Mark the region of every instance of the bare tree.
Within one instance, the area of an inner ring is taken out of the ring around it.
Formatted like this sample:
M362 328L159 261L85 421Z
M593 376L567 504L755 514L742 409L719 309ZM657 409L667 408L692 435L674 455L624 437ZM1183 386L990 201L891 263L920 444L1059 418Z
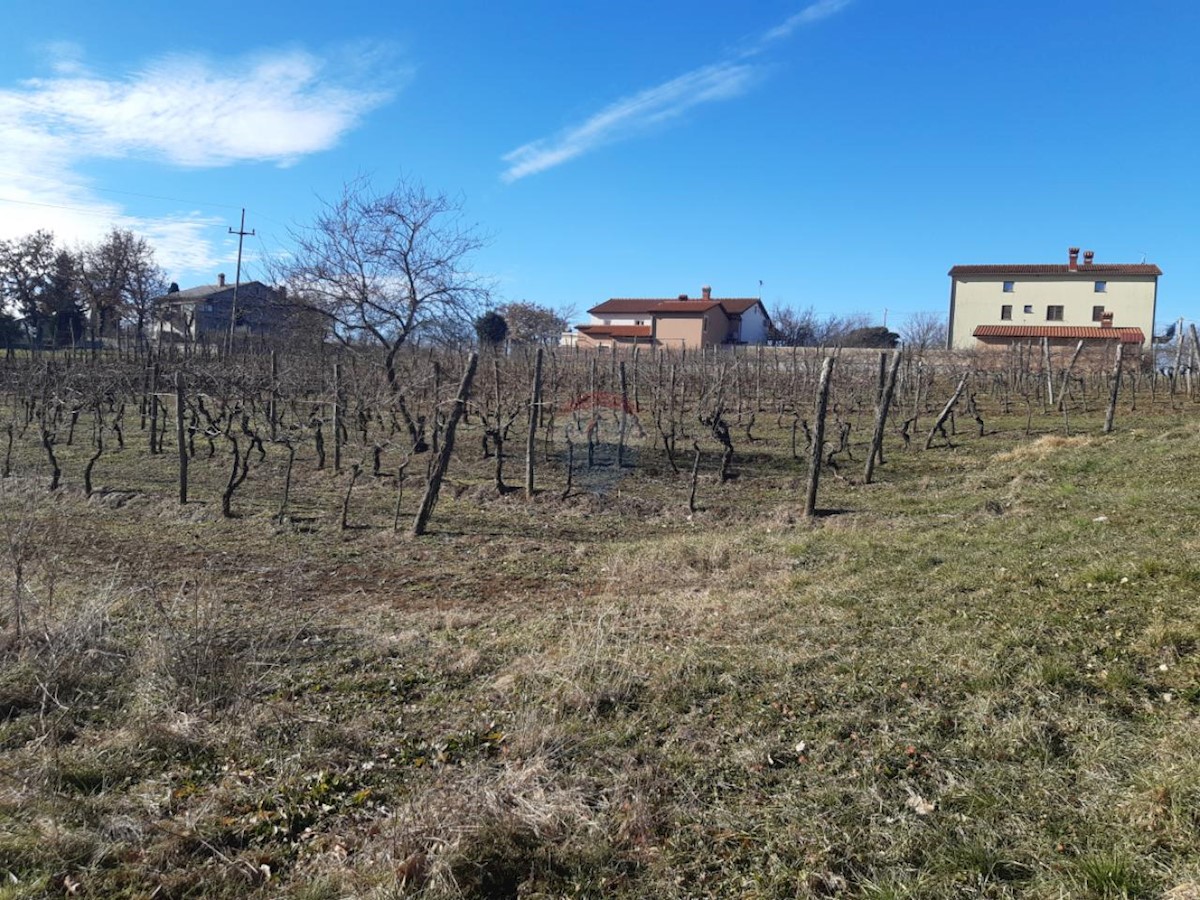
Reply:
M806 346L812 343L815 326L815 316L811 307L798 311L791 307L776 307L771 316L771 340L776 344L782 346Z
M144 343L146 339L146 327L155 320L155 299L166 294L169 284L165 271L155 262L153 248L140 236L128 247L129 253L127 276L123 299L124 318L133 326L139 342Z
M508 340L515 344L527 344L556 345L568 326L568 320L550 308L526 301L508 303L497 309L508 325Z
M814 320L813 346L833 346L843 344L852 333L864 329L872 328L870 317L862 313L853 313L843 316L831 314L823 319Z
M842 316L835 314L819 317L811 306L801 310L788 307L777 307L772 315L772 341L781 346L831 346L843 344L851 333L872 327L870 319L866 314L854 313Z
M100 337L114 335L123 318L133 324L140 340L144 335L144 329L151 316L151 301L166 292L167 282L164 274L154 261L154 250L146 239L127 229L114 228L99 243L80 249L79 283L80 291L90 307L92 326Z
M900 330L901 340L910 351L922 351L946 346L947 324L946 318L941 312L920 311L911 314L905 319Z
M49 290L54 268L54 236L50 231L39 230L20 239L11 241L0 241L0 307L6 306L23 317L28 337L32 340L36 332L40 332L44 314L44 300Z
M348 343L366 339L385 349L385 367L389 384L396 389L396 355L403 344L420 331L444 329L447 322L471 322L488 294L487 286L467 266L469 256L484 244L475 227L462 223L460 203L443 194L430 194L418 183L401 180L387 193L377 194L364 178L346 184L337 200L325 203L311 226L292 231L297 261L288 273L296 297L328 317L339 340Z

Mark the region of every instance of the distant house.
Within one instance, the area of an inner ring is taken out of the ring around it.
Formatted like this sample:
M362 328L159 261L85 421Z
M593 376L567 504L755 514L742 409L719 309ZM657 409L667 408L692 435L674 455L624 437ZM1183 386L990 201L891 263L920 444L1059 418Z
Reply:
M235 286L227 283L225 275L221 272L216 283L182 290L172 290L154 301L164 339L218 342L229 334L234 308ZM282 330L289 320L286 288L275 288L258 281L237 284L235 334L268 335Z
M770 319L759 298L712 298L710 287L703 287L701 299L680 295L675 299L653 298L613 298L589 310L590 322L580 325L564 336L563 343L593 349L640 345L679 349L728 344L765 344L770 330Z
M1158 266L1144 263L1132 264L1095 263L1093 251L1086 251L1080 264L1078 248L1071 247L1065 264L955 265L948 273L951 279L948 349L966 349L1010 346L1014 342L1046 340L1052 346L1074 344L1080 340L1143 346L1153 333L1158 278L1162 273Z

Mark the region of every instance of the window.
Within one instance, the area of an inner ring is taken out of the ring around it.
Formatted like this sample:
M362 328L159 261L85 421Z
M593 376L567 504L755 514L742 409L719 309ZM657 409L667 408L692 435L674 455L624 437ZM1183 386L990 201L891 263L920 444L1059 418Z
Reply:
M1012 320L1012 305L1006 304L1001 306L1001 312L1000 316L1001 320Z
M1004 281L1003 284L1003 292L1010 293L1014 291L1014 281Z
M1107 281L1096 281L1094 284L1094 292L1098 293L1102 293L1106 292L1107 288Z
M1024 314L1028 315L1033 313L1033 305L1024 305Z
M1101 305L1102 306L1093 306L1092 313L1092 320L1097 322L1102 320L1105 311L1105 307Z
M1047 313L1046 317L1047 321L1062 321L1064 308L1062 305L1049 305L1047 308Z

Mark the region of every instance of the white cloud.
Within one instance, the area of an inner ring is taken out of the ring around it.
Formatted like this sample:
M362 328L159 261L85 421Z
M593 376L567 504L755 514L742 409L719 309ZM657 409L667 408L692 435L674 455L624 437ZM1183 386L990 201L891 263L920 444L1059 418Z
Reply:
M577 126L572 127L553 137L532 142L507 153L503 158L509 165L503 177L508 182L549 169L602 145L626 138L657 124L670 120L701 104L734 98L748 90L757 74L757 68L745 64L721 63L694 70L676 78L617 101Z
M128 76L109 79L86 70L78 47L63 44L56 53L55 75L0 89L0 199L0 237L12 237L40 228L51 228L65 241L92 240L115 225L144 233L157 248L160 262L173 270L208 270L222 254L208 236L217 220L191 211L148 220L126 214L120 203L99 197L79 171L88 159L138 159L179 167L215 167L246 163L291 164L302 157L331 148L370 111L386 101L408 72L392 72L390 90L339 81L338 74L352 71L358 81L363 73L354 65L340 65L307 52L295 50L262 53L248 60L216 61L196 55L170 55L156 59Z
M779 25L765 32L760 41L760 45L787 38L799 28L818 22L837 13L849 5L853 0L819 0L790 17Z
M797 29L829 17L849 5L852 0L818 0L761 35L749 48L733 55L732 59L693 70L671 80L619 100L584 121L555 135L522 145L501 157L507 166L501 177L508 183L555 167L601 146L632 137L652 126L672 119L701 104L734 98L747 92L762 73L761 67L744 61L763 52L768 45L790 36Z

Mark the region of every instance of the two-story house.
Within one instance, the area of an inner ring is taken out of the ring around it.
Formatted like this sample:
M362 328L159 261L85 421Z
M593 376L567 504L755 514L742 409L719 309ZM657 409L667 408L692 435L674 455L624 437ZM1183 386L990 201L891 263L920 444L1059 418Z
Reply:
M770 330L770 319L759 298L713 298L710 286L702 289L701 299L680 295L676 298L614 298L589 309L590 321L564 336L564 343L590 348L641 345L680 349L727 344L765 344Z
M190 341L219 341L229 334L232 320L237 334L265 335L280 331L291 318L285 288L275 288L258 281L244 282L236 286L236 310L235 305L235 285L227 283L225 274L220 273L216 284L171 291L154 300L164 337Z
M1092 251L1086 251L1080 263L1078 247L1071 247L1065 264L956 265L948 272L951 279L948 349L974 349L1007 346L1014 342L1046 339L1052 345L1069 345L1081 340L1119 341L1133 345L1147 344L1153 333L1160 267L1152 264L1096 263Z

